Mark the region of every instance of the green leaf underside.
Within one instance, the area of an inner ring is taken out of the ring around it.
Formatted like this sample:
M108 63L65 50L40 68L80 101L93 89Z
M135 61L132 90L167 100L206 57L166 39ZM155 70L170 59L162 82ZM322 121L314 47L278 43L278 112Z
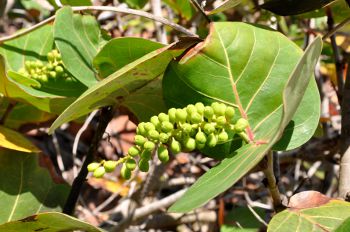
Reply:
M332 200L325 204L318 207L301 209L287 209L279 213L273 217L268 226L268 232L293 232L312 231L317 232L334 231L345 219L350 217L350 203L338 200Z
M55 42L61 54L64 65L70 73L86 86L91 86L97 82L92 64L93 59L98 52L100 45L103 40L100 28L95 18L90 15L73 14L71 7L64 7L57 11L54 26L54 36Z
M122 67L155 50L164 47L164 45L148 40L140 38L118 38L110 41L104 46L95 58L93 63L95 67L99 72L99 75L104 78L122 68ZM125 97L121 104L127 108L136 116L139 121L148 121L151 116L166 110L162 97L161 78L158 77L140 89Z
M100 232L103 231L89 224L79 220L75 218L61 213L53 212L49 212L45 213L42 213L30 216L17 221L10 222L0 225L0 231L13 232L17 232L40 231L51 232L64 231L76 231L76 230L88 232Z
M154 79L162 75L166 67L170 61L179 55L188 47L199 40L195 39L182 43L181 41L163 48L156 50L144 56L125 66L93 86L84 93L69 107L64 111L52 125L49 132L52 133L56 128L64 123L80 117L87 114L92 111L103 106L114 105L124 101L123 99L132 94L146 85Z
M30 154L7 150L8 149L0 149L0 174L2 177L0 181L0 223L8 222L13 220L17 220L36 213L47 211L59 211L64 203L69 191L69 187L67 185L57 184L53 182L49 173L46 169L39 167L38 162L38 156Z
M299 58L300 51L284 37L277 33L255 28L251 25L242 24L230 25L226 23L214 24L210 38L211 43L207 42L206 46L197 57L213 60L215 60L216 65L221 66L234 57L232 49L230 53L225 52L219 53L208 53L211 51L218 50L223 48L234 47L235 41L232 42L232 37L226 28L239 29L249 29L255 31L256 35L266 33L264 38L258 37L260 41L264 41L268 44L277 44L277 42L285 41L285 49L280 51L286 57L291 57L296 54L298 59L288 61L294 63L293 68L282 64L282 58L278 63L283 67L277 67L278 70L287 71L289 78L284 81L280 80L286 87L284 92L282 87L274 91L283 92L284 98L284 108L276 99L281 100L282 96L276 96L276 92L264 90L268 92L266 97L262 94L254 99L256 102L255 111L262 110L262 115L253 114L246 110L250 124L255 134L255 141L265 141L265 143L251 143L241 147L218 165L207 172L187 191L183 197L172 206L169 210L173 212L187 212L201 206L211 199L227 189L237 181L259 162L267 152L282 135L284 129L287 125L286 123L293 117L304 94L305 88L308 84L318 57L320 53L322 45L320 38L317 38L307 51L301 60ZM244 103L250 99L254 96L254 92L249 94L249 91L256 89L256 84L250 81L248 77L244 78L242 74L239 82L235 82L240 99L243 109L247 108ZM187 60L185 64L197 65L196 73L201 72L201 65L206 67L207 72L206 76L212 76L216 77L221 74L221 78L228 78L217 70L213 70L208 63L202 64L192 57ZM229 102L229 99L235 99L231 91L222 83L220 87L222 91L218 93L229 93L226 95L219 95L224 102ZM266 102L268 95L275 97L275 102ZM269 108L269 104L275 104L275 109L270 109L270 113L262 107ZM253 74L259 70L254 71L251 75L255 82L259 82L257 75ZM229 38L229 46L223 43L222 38ZM190 75L190 72L182 72L179 76L184 77ZM246 62L243 54L235 54L241 57L239 61ZM256 60L254 66L262 66ZM232 72L237 72L238 67L231 69ZM252 101L250 109L254 109L254 101ZM306 98L310 88L311 84L306 91ZM290 75L293 71L295 67L295 75ZM222 53L227 59L222 60ZM269 54L263 59L268 60ZM231 83L225 83L232 88ZM275 49L270 46L269 51ZM259 75L264 74L261 69ZM300 60L298 66L294 66ZM202 81L205 79L202 73ZM270 41L273 37L275 42ZM228 58L227 53L232 55ZM181 99L187 98L183 95ZM182 90L183 87L176 87ZM234 64L230 63L232 68ZM234 78L239 75L233 75ZM170 90L164 89L165 92Z
M236 6L241 3L241 0L227 0L225 1L219 6L209 12L209 14L214 14L227 10Z

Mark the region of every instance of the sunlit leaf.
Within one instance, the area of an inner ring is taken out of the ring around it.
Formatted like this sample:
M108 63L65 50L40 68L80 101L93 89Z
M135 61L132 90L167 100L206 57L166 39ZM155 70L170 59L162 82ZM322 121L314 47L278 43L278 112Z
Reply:
M33 216L26 217L16 221L13 221L0 225L0 231L13 232L46 231L44 232L73 231L98 232L102 232L102 230L87 223L70 216L61 213L55 212L49 212L45 213L41 213L32 215Z
M31 141L30 141L23 135L15 131L2 126L0 126L0 147L18 151L30 153L34 152L38 152L40 151L37 147L33 145Z

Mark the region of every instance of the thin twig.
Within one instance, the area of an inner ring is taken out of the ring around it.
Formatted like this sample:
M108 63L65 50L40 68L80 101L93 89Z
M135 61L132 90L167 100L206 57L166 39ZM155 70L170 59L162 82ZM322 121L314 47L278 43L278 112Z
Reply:
M138 10L123 8L108 6L82 6L78 7L72 7L73 12L86 11L94 10L99 11L110 11L118 13L122 13L135 15L147 18L151 20L153 20L169 26L176 30L185 34L189 36L198 37L198 36L182 26L170 21L169 20L162 17L156 16L147 12L142 11ZM13 35L7 36L0 38L0 43L20 37L45 25L51 22L55 19L56 15L54 15L35 25L19 32Z
M273 164L273 154L271 150L267 155L267 167L264 171L264 173L266 177L268 182L268 186L271 196L273 200L274 209L278 212L282 210L283 207L281 198L279 190L277 184L276 179L274 175Z
M198 0L190 0L190 1L194 6L203 16L207 21L208 22L210 23L211 21L210 19L205 12L202 7L197 1Z
M88 127L91 122L95 116L97 114L98 110L95 110L88 116L83 125L79 130L76 135L73 144L72 152L73 156L73 159L75 159L77 155L78 146L80 138L83 133ZM76 168L74 164L73 166L73 175L75 178L76 174Z
M331 44L333 52L335 63L336 68L337 84L338 86L337 93L339 101L341 102L342 97L342 93L344 84L343 75L343 67L342 58L338 47L336 43L336 39L334 34L330 36ZM327 19L328 29L330 31L332 31L334 26L334 20L332 12L330 8L328 6L326 9L327 17L329 18Z
M164 27L165 26L158 22L154 22L155 28L156 28L157 40L162 43L164 44L168 44L166 33L166 31ZM150 3L151 3L152 13L156 16L158 16L162 17L162 13L161 2L160 0L151 0Z
M93 138L87 154L85 160L77 177L74 179L71 190L68 197L63 209L63 213L71 215L73 214L75 207L77 201L80 193L81 188L86 179L88 173L87 166L94 160L94 156L97 150L99 143L100 139L101 139L110 120L112 119L114 111L111 107L104 107L101 111L101 115L99 123Z
M350 17L349 17L345 19L340 23L336 26L334 27L325 34L322 38L324 41L329 38L329 37L333 35L343 27L350 22Z

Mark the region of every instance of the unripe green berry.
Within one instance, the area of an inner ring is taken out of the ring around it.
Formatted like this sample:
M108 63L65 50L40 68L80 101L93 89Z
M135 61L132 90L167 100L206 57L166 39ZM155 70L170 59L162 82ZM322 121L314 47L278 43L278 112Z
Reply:
M115 161L105 161L103 165L104 168L107 173L113 172L117 165L117 162Z
M144 144L143 148L146 150L151 151L155 148L155 144L154 143L150 141L146 141Z
M222 103L213 102L215 103L211 103L213 104L211 105L213 109L215 115L220 116L221 116L225 115L226 107L226 105Z
M54 61L55 57L53 53L51 52L50 51L47 55L47 59L50 61Z
M134 140L135 144L142 147L147 140L144 136L140 135L135 135Z
M205 144L200 143L196 143L196 149L199 149L197 150L204 148L206 144L204 143Z
M187 137L183 143L184 147L185 150L189 152L194 150L196 147L196 143L195 139L191 138L192 137Z
M165 143L167 143L170 137L170 135L166 133L160 133L159 136L159 141L164 144Z
M102 166L98 167L98 168L94 170L93 175L95 178L99 178L103 177L106 172L104 167Z
M35 66L39 68L43 67L43 63L41 61L37 60L35 64L37 65Z
M64 71L63 67L61 66L56 66L55 69L56 73L59 75L63 73Z
M147 135L147 130L146 132L145 125L147 123L142 122L140 123L139 123L136 130L137 134L143 135L143 136Z
M242 118L238 119L234 126L236 132L240 132L245 130L249 125L248 121L246 119Z
M156 116L152 116L150 120L150 121L156 128L160 126L160 122L158 117Z
M171 150L173 154L177 154L181 152L181 146L180 142L179 142L173 138L172 137L172 141L170 143L170 150Z
M136 161L133 159L128 159L125 163L126 167L130 170L134 170L136 167Z
M214 132L215 130L215 126L211 123L206 123L203 128L203 131L207 134L209 135L210 134Z
M176 109L174 108L170 108L168 111L169 121L173 123L176 122Z
M198 132L195 137L197 143L205 144L207 140L205 133L201 132L203 131L198 131Z
M218 138L218 143L222 143L227 142L228 138L228 135L226 131L224 129L223 131L219 133Z
M122 177L123 178L127 180L131 178L131 170L128 168L127 167L125 163L124 163L121 169L120 173Z
M164 163L168 162L170 157L169 158L169 153L167 148L164 146L159 146L157 156L158 154L158 159L163 163Z
M198 113L201 114L205 113L204 112L205 107L203 103L199 102L198 101L195 105L196 108Z
M162 122L170 121L169 120L169 116L168 115L164 113L160 113L158 116L159 120Z
M225 116L227 119L228 120L232 119L234 117L235 113L235 109L232 107L228 106L225 111Z
M209 135L207 139L207 145L210 147L215 147L217 144L217 138L215 134L213 133Z
M148 137L152 140L157 141L159 138L159 132L156 130L152 130L148 131Z
M56 78L57 74L55 71L51 71L50 70L49 75L51 78Z
M140 150L135 146L133 146L128 149L128 154L133 157L139 155L140 154Z
M140 159L138 164L139 168L140 171L143 172L148 172L149 168L149 161L145 159L141 158L143 159Z
M192 104L188 104L190 105L187 105L186 110L189 115L196 112L197 111L196 107Z
M100 168L100 163L94 162L92 163L91 163L87 166L88 172L92 172L95 171L99 166Z
M201 123L202 121L202 117L199 113L195 112L191 114L190 117L190 121L195 124Z
M221 127L225 125L227 121L226 120L225 116L220 116L216 118L216 122L218 126L222 126Z
M208 119L212 119L213 115L214 115L214 111L213 111L212 107L209 106L205 106L204 113L204 117L206 117Z
M186 134L182 131L184 130L178 129L177 129L175 133L173 135L176 140L181 141L185 135Z
M144 127L147 132L153 130L155 130L155 126L150 122L148 122L144 124Z
M185 123L181 125L182 129L184 133L189 134L192 132L192 128L191 124L187 123Z
M49 70L53 70L54 68L54 66L50 63L46 65L48 71Z
M187 117L187 112L185 110L181 109L176 109L176 121L181 122L185 122Z
M173 131L174 127L174 126L171 122L167 121L165 121L161 123L161 130L166 133Z
M150 160L152 156L152 152L148 150L144 150L141 155L140 157L143 159L148 160Z

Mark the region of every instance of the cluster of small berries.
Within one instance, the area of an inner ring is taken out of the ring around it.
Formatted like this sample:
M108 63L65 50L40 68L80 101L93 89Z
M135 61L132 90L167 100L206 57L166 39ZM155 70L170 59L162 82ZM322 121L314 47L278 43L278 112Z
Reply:
M37 81L42 85L50 81L56 81L62 79L68 82L72 82L74 80L72 77L64 67L61 58L61 54L55 49L47 54L47 58L48 62L44 64L41 60L31 61L26 61L25 66L18 71L18 73L28 78L33 79Z
M102 177L107 172L112 172L119 163L123 163L121 174L123 178L128 179L131 177L131 172L138 166L140 171L145 172L149 171L149 161L151 160L153 152L157 151L158 159L162 162L168 162L169 158L169 150L174 154L182 152L190 152L196 149L203 149L206 147L214 147L218 144L226 143L229 139L228 131L234 132L246 140L247 136L244 131L248 126L248 121L242 117L234 121L235 109L222 103L215 102L210 105L205 107L203 103L199 102L179 109L172 108L168 110L168 114L162 112L157 116L152 116L149 122L142 122L138 124L134 140L135 145L129 148L128 153L125 157L117 161L103 161L100 163L91 163L88 167L89 172L93 172L94 177ZM137 155L139 157L136 162Z

